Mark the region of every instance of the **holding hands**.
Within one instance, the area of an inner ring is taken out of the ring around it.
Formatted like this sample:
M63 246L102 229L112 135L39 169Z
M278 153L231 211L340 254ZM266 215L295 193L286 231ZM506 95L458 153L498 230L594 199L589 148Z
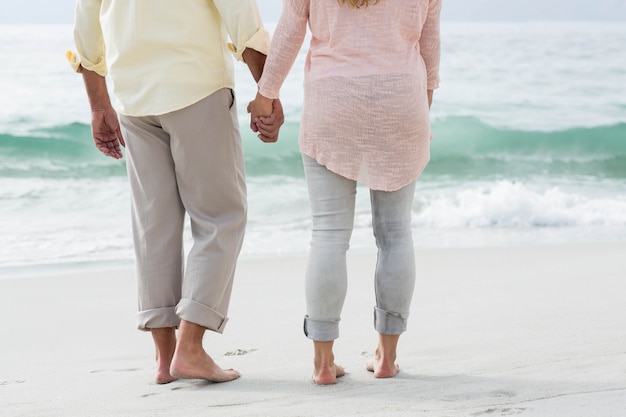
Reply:
M276 142L278 138L279 127L284 123L284 118L283 109L279 99L270 99L257 93L255 100L251 101L248 106L247 110L251 115L250 127L254 132L259 133L258 137L264 142L269 143Z

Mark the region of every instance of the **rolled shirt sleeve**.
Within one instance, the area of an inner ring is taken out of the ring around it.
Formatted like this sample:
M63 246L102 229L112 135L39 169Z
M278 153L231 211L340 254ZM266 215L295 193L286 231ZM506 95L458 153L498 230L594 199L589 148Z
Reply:
M74 25L74 39L76 51L68 51L65 56L74 70L80 72L82 68L95 72L102 76L107 76L107 67L105 55L106 51L100 21L101 0L77 0L76 7Z
M260 13L255 0L215 0L214 3L217 9L229 35L231 42L227 46L237 60L243 61L243 53L246 48L251 48L267 56L269 48L270 38L268 31L264 29Z

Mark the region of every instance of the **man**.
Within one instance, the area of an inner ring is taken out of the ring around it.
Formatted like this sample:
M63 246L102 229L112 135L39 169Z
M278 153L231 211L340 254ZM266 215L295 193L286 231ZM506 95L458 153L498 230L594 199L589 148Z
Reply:
M232 54L247 64L255 80L260 79L269 43L269 35L263 28L255 0L77 0L74 32L77 53L67 53L75 70L82 73L92 113L92 133L96 147L109 157L122 158L121 146L126 146L128 175L130 179L133 232L137 269L139 307L138 329L151 331L157 352L156 383L167 383L179 378L198 378L216 382L230 381L240 376L236 370L220 368L203 349L202 340L206 329L221 333L224 329L236 262L243 240L247 209L244 163L233 90L234 76ZM274 142L284 118L279 103L272 116L257 122L256 130L263 141ZM185 212L190 216L193 241L185 269L183 265L183 227ZM110 101L105 78L110 74L120 120Z

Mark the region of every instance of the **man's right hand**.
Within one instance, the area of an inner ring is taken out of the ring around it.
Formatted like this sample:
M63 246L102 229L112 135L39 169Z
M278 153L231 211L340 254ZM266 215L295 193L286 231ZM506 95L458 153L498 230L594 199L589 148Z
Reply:
M119 159L123 157L120 145L125 147L125 142L123 137L121 131L117 115L113 108L105 109L92 109L91 114L92 135L96 146L104 155Z
M120 146L125 146L125 142L121 132L118 117L110 102L105 78L93 71L85 69L81 65L80 70L82 74L91 110L91 120L92 134L95 145L101 152L108 156L118 159L123 157Z

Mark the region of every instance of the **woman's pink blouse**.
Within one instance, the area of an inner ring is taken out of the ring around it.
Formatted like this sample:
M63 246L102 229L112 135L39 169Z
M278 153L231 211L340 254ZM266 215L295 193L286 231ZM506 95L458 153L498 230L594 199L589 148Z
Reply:
M359 181L376 190L394 191L416 180L430 159L430 128L427 90L438 88L439 80L441 0L383 0L366 8L354 9L333 0L285 0L282 15L275 31L259 88L261 94L270 98L278 98L280 89L300 50L305 37L308 23L312 37L305 64L304 101L299 141L301 151L332 171L347 178Z

